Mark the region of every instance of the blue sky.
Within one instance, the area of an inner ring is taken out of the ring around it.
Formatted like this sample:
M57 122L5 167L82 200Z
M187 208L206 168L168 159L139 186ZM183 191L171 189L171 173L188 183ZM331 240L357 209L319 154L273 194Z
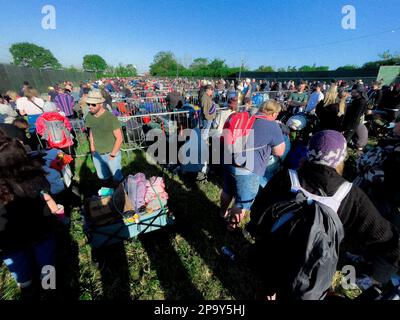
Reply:
M239 65L242 58L249 67L255 68L262 64L276 67L297 66L308 64L328 65L332 68L347 64L362 64L367 61L376 60L378 54L386 50L400 52L400 25L399 0L265 0L261 1L245 0L202 0L198 1L170 0L87 0L71 0L67 1L55 0L0 0L3 14L0 20L0 62L8 62L12 59L8 49L12 43L26 41L32 42L50 49L63 66L75 65L80 67L84 54L101 54L109 64L131 63L137 66L140 72L146 71L157 51L172 50L182 64L189 64L195 57L222 58L230 65ZM343 6L350 4L356 8L357 20L356 30L344 30L341 26ZM43 30L41 26L43 6L49 4L56 7L56 30Z

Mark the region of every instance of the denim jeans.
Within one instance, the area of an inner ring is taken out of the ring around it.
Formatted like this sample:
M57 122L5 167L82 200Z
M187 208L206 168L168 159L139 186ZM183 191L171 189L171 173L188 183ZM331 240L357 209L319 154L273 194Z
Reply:
M7 267L16 281L22 288L27 286L31 283L34 274L37 269L40 273L43 267L48 266L55 266L55 239L53 235L46 239L35 244L30 248L25 250L17 251L5 254L2 257L4 263Z
M202 135L202 139L207 141L209 137L209 133L211 128L212 128L214 123L215 123L215 120L208 120L204 119L203 122Z
M231 165L224 165L224 179L223 192L235 198L235 207L243 209L250 210L255 199L259 191L261 183L262 178L255 174L245 169L237 168Z
M93 162L99 179L104 180L110 179L112 177L115 182L121 182L124 178L122 174L121 157L121 152L118 152L113 160L110 159L110 154L100 154L96 152L93 155Z

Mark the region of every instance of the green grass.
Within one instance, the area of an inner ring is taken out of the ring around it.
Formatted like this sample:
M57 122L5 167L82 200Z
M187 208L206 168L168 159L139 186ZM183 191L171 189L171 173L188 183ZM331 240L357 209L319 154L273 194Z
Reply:
M147 177L156 176L164 176L169 197L169 207L176 218L174 227L144 235L120 245L115 245L96 253L92 251L84 231L83 221L79 205L72 206L72 222L70 227L59 226L58 234L57 283L60 299L66 300L135 299L143 300L156 299L206 299L210 300L253 299L256 283L245 263L246 252L250 243L239 233L231 234L226 231L226 227L218 217L219 196L221 188L220 181L197 182L192 178L182 178L163 171L161 167L147 163L143 151L123 155L124 175L144 172ZM99 187L91 157L79 157L76 161L76 176L81 190L96 191ZM6 268L0 266L0 299L10 300L19 298L19 291ZM350 153L344 176L351 180L355 175L354 165L357 155ZM220 253L220 248L226 244L236 253L236 263L230 263ZM87 152L87 146L82 145L77 153Z
M75 206L72 211L72 222L69 229L59 225L58 236L59 243L57 262L57 284L61 299L88 300L111 299L211 299L254 299L255 281L239 256L247 250L249 243L241 236L228 234L225 226L218 217L218 208L220 187L211 182L194 182L192 178L185 182L179 177L163 171L160 167L148 164L142 152L139 151L123 156L124 174L145 173L147 177L164 175L170 199L169 206L176 219L174 227L146 234L121 245L115 245L99 252L93 252L84 233L82 216L79 206ZM98 190L98 182L91 158L80 157L76 162L76 176L82 190L93 191ZM0 299L10 300L19 298L19 291L4 265L0 270ZM228 245L239 255L237 263L231 264L220 254L220 248L224 245Z

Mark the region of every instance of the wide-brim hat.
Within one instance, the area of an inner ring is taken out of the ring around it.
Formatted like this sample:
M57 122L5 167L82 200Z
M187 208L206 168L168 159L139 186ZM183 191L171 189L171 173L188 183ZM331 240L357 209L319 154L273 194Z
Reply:
M99 90L91 90L88 95L86 99L86 103L91 104L98 104L103 103L106 101Z

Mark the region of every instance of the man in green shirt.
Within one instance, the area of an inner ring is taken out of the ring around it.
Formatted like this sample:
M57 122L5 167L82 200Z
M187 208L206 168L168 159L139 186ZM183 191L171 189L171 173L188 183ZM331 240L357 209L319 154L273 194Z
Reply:
M291 113L295 114L299 112L303 112L308 101L308 96L306 92L304 91L305 89L305 84L302 80L298 85L297 87L297 91L292 93L291 94L288 99L288 111Z
M108 180L112 177L115 182L121 182L123 179L121 163L121 153L120 149L123 141L123 136L120 123L116 117L105 109L103 105L105 100L101 94L101 92L93 90L88 94L86 101L89 109L89 113L86 118L86 126L90 131L89 139L90 143L90 148L94 164L98 177L104 182Z

